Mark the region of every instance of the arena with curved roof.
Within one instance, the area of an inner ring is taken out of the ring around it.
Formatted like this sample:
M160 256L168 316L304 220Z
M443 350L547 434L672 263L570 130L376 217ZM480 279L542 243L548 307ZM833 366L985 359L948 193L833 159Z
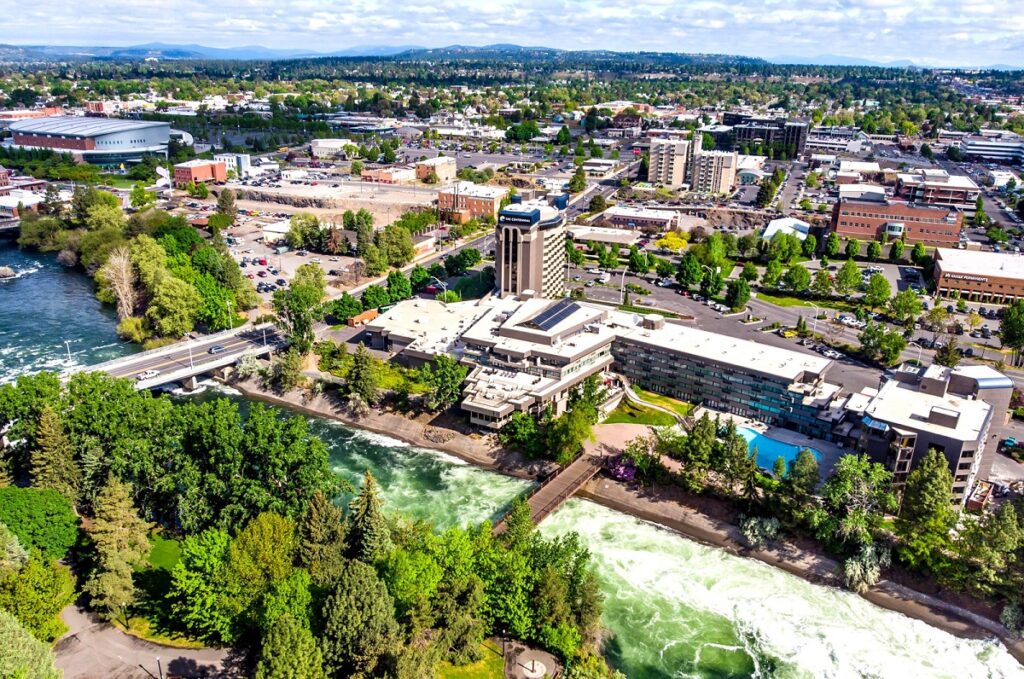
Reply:
M71 116L56 116L16 121L9 126L14 146L33 149L48 149L71 154L80 160L102 165L138 162L147 155L166 155L171 125L166 122Z

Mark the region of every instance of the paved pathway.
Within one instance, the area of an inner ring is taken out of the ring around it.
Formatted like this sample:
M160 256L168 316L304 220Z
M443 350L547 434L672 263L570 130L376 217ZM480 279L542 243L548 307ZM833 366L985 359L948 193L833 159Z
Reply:
M227 668L231 663L229 657L230 651L225 649L180 649L163 646L128 635L77 606L72 605L62 610L61 617L70 629L55 645L56 666L63 671L65 679L152 679L163 676L198 677L220 677L243 676Z

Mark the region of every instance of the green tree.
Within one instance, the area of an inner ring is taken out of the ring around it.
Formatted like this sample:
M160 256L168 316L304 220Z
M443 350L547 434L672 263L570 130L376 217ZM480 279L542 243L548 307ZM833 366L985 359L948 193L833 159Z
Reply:
M903 240L896 240L891 243L889 254L889 259L894 262L902 260L904 253L905 245Z
M1013 353L1013 365L1019 365L1024 344L1024 300L1015 300L1006 307L999 334L1003 346L1011 349Z
M259 659L255 672L256 679L328 679L324 669L321 649L308 628L290 615L286 614L279 617L263 638Z
M393 599L373 568L359 561L348 561L344 565L335 589L325 602L322 610L323 628L321 641L326 669L335 676L361 679L379 675L376 671L386 656L395 650L399 640L399 629L395 619Z
M901 322L908 322L920 315L922 308L922 304L919 296L912 290L908 288L899 292L890 300L889 305L890 313L893 318Z
M884 306L889 300L891 293L891 287L886 277L882 274L877 273L871 275L867 284L864 296L865 302L872 308L878 308Z
M816 271L810 286L811 292L815 295L822 298L830 296L833 288L833 281L832 277L827 270L823 268Z
M956 368L961 359L957 339L951 338L945 344L936 351L934 361L936 364L952 368Z
M838 255L840 248L840 241L838 235L833 231L827 236L825 246L825 252L830 259L834 259Z
M418 264L416 264L410 272L409 276L409 280L411 287L414 292L419 292L429 284L431 274L425 268Z
M860 251L860 244L858 240L852 238L847 240L847 243L845 249L845 254L848 259L852 259L859 255Z
M630 271L634 273L648 273L650 266L650 262L646 252L642 252L635 245L629 247L629 253L628 266Z
M15 534L8 529L6 525L0 522L0 580L18 570L24 565L28 558L28 552L22 547Z
M817 249L817 240L815 236L811 234L808 234L803 241L802 246L802 252L805 257L813 257Z
M60 679L63 675L55 666L55 659L49 646L33 636L19 621L15 616L0 608L0 648L5 649L0 655L0 676L21 679Z
M871 261L875 261L881 257L882 251L882 244L877 241L869 241L867 248L867 256Z
M927 255L926 249L923 243L919 242L914 245L911 254L911 261L917 265L921 265Z
M226 604L229 594L227 588L227 560L230 538L225 531L218 530L208 530L187 537L182 543L180 561L173 567L171 585L168 595L175 618L198 638L214 643L233 643L235 636L233 614Z
M340 574L346 550L346 528L341 511L319 488L309 501L307 510L299 526L299 536L298 559L300 564L307 569L314 584L323 587L332 585Z
M752 262L748 261L744 265L740 274L740 278L750 284L757 280L759 273L756 265Z
M696 255L690 250L681 258L676 277L677 282L685 288L689 288L697 284L701 281L703 273L702 267L700 262Z
M745 308L750 299L750 287L748 283L745 279L741 278L732 280L728 283L725 302L733 311Z
M390 304L391 300L390 295L385 287L374 284L365 288L361 297L362 305L364 309L377 309L383 306Z
M383 513L378 484L371 472L367 469L361 491L351 502L349 507L348 556L371 564L387 555L393 547L390 529Z
M291 282L291 286L305 286L316 290L321 298L326 293L327 282L325 273L320 265L314 262L310 262L301 265L297 268Z
M767 264L761 279L761 286L771 288L778 286L783 274L783 267L781 262L777 259L771 259Z
M354 297L349 292L344 292L342 296L331 303L328 312L338 323L343 323L353 316L360 314L363 310L362 302Z
M144 184L140 183L135 184L132 189L129 196L129 200L132 207L138 210L144 209L149 206L155 203L156 199L156 194L146 190Z
M787 271L783 279L790 291L797 293L801 293L807 290L811 281L811 276L808 270L800 264L791 266Z
M156 283L155 290L146 313L156 332L163 337L178 338L192 331L196 313L203 301L194 286L174 276L164 275Z
M390 302L395 303L412 297L412 288L409 280L400 270L394 270L388 274L387 281L387 291Z
M322 292L312 285L300 284L293 284L287 288L279 289L274 292L273 303L277 317L276 324L285 332L290 343L299 353L305 355L310 351L315 336L314 325L320 316Z
M78 534L78 519L66 497L52 489L22 488L11 486L0 488L0 520L17 538L20 544L28 550L39 549L46 558L61 559L76 541Z
M425 400L428 409L435 411L441 411L446 410L458 402L461 396L461 387L468 373L468 367L461 365L455 358L442 354L435 357L431 363L425 364L421 370L422 381L430 387Z
M97 566L83 588L92 598L92 604L100 608L111 618L120 618L122 622L127 623L126 608L135 601L134 571L145 563L151 548L147 536L150 525L140 518L132 500L131 486L110 475L105 486L94 503L95 518L89 532L97 551Z
M568 191L571 193L578 193L582 191L586 188L586 176L582 168L583 167L578 167L568 183Z
M234 190L228 189L224 189L218 197L216 209L217 213L230 217L233 222L237 214L236 198Z
M860 269L852 259L848 259L839 270L835 279L835 289L841 295L847 295L857 288L861 279Z
M240 616L250 625L259 626L261 613L268 624L272 624L272 615L259 610L261 599L277 585L290 577L294 570L293 562L299 544L294 522L273 512L263 512L249 521L228 547L225 577L230 595L228 606L236 619ZM308 603L308 576L305 597ZM290 598L296 599L293 587Z
M353 357L353 362L346 379L345 389L348 394L358 396L364 403L371 404L376 402L378 397L378 380L375 360L361 343Z
M840 458L831 477L826 482L821 491L822 506L813 522L820 538L838 545L847 546L856 549L871 543L872 537L881 525L885 515L895 510L896 500L891 488L891 473L880 464L872 462L866 455L847 454Z
M65 632L66 628L59 616L62 609L74 600L74 580L67 567L45 558L37 551L33 551L27 563L16 573L0 581L0 611L6 611L12 615L38 640L51 643Z
M913 568L933 568L943 558L941 553L949 543L949 533L956 519L956 514L951 505L953 478L948 462L944 456L934 449L930 449L908 476L896 524L896 532L901 541L898 551L899 558Z
M65 432L61 420L54 409L46 404L40 415L36 439L36 447L32 454L32 467L33 485L38 488L47 488L55 490L65 496L72 505L77 503L81 482L81 474L74 457L74 449Z

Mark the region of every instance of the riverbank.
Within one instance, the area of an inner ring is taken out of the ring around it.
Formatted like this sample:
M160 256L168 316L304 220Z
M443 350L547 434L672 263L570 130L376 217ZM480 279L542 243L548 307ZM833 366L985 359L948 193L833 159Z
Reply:
M752 550L746 547L730 510L714 499L689 495L674 486L641 489L598 476L577 494L601 505L667 528L695 541L755 559L817 584L839 587L839 563L808 545L787 541L762 549ZM409 417L400 413L375 410L365 417L356 417L331 393L304 399L299 392L281 395L266 391L252 380L229 384L248 398L290 408L312 416L329 418L352 426L395 438L415 446L439 450L476 465L515 477L538 481L557 469L553 463L527 459L498 445L494 437L481 435L468 427L459 417L423 415ZM919 620L961 638L999 638L1018 662L1024 663L1024 642L1012 640L998 622L950 602L891 581L885 580L861 596L874 604Z

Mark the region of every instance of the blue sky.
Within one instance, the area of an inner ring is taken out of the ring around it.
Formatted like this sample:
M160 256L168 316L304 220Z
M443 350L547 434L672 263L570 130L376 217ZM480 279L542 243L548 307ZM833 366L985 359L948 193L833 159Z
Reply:
M984 0L648 0L637 2L614 0L349 0L111 0L89 3L66 0L31 0L6 15L0 29L0 42L23 44L122 45L150 42L195 43L216 47L251 45L331 51L362 45L420 45L434 47L457 43L476 45L502 42L576 49L644 50L730 53L759 56L835 54L879 61L910 59L923 65L1024 65L1024 12L1011 10L1012 3Z

